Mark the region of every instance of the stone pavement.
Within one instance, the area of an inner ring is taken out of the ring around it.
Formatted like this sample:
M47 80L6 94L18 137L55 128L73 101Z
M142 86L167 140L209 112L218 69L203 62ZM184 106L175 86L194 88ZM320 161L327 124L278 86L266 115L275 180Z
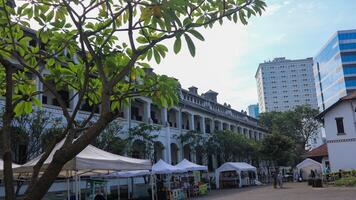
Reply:
M307 185L307 183L285 183L284 188L280 189L275 189L271 186L258 186L239 189L232 189L214 190L206 196L196 198L196 200L356 200L356 187L336 187L332 186L321 188L313 188Z

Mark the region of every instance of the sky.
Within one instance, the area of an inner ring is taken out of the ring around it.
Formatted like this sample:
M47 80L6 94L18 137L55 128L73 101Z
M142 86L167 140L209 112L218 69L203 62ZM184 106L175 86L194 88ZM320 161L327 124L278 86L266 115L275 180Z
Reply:
M255 76L259 63L278 57L293 59L312 57L316 55L331 36L336 30L356 29L356 0L266 0L268 7L262 16L251 18L247 26L231 23L227 21L221 26L217 25L212 29L203 29L199 31L206 37L204 43L195 39L196 49L196 57L191 57L186 45L182 45L182 52L176 56L173 52L172 47L166 58L158 65L154 66L155 72L175 77L179 80L183 88L194 86L198 87L198 94L203 93L211 89L219 93L217 102L230 104L236 110L246 110L248 105L257 103L257 92Z

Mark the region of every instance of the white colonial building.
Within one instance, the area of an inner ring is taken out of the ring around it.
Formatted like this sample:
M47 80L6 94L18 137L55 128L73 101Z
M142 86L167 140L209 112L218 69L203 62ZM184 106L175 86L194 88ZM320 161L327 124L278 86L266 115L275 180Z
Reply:
M217 97L218 93L210 90L203 94L199 95L196 87L190 87L189 90L181 89L181 98L179 104L171 108L160 108L152 103L151 99L142 97L131 100L130 106L124 108L121 117L115 121L123 126L122 131L127 132L128 129L136 126L141 123L145 123L159 126L161 129L156 133L158 136L154 150L154 154L155 160L162 159L170 163L175 164L186 158L200 164L207 164L210 169L215 169L219 164L219 160L218 156L212 156L204 159L200 151L193 152L189 146L182 144L178 136L192 130L199 132L204 135L211 133L215 130L230 130L236 132L236 134L243 134L250 139L259 140L265 137L267 130L258 125L258 120L247 115L246 112L240 112L233 109L227 104L222 105L217 102ZM63 117L62 112L55 97L48 92L38 80L37 83L38 90L46 91L37 97L42 101L43 106L41 109L46 110L52 117L59 118ZM60 91L61 96L67 103L68 108L72 108L76 104L77 98L72 91ZM84 120L91 112L93 108L84 103L81 107L77 120ZM0 100L0 107L1 107L4 102ZM24 143L22 148L27 148ZM95 112L101 112L98 108ZM134 157L139 157L142 155L137 155Z
M355 156L356 148L356 92L340 99L337 102L330 106L317 116L322 120L324 125L328 152L331 171L335 172L341 170L356 170L356 154Z

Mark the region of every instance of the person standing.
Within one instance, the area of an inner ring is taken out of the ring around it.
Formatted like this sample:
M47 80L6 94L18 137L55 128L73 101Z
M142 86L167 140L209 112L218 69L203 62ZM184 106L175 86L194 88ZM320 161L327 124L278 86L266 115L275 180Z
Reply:
M274 188L277 188L277 172L275 171L272 172L273 184Z

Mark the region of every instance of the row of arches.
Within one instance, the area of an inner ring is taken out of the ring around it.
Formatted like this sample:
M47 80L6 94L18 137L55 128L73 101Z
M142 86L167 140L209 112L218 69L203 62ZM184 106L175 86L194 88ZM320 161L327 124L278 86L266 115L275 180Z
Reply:
M163 144L159 141L154 142L153 147L153 152L149 152L150 151L143 141L139 140L135 140L132 145L131 157L135 158L144 159L149 159L153 155L153 159L155 163L156 162L160 159L164 159L165 148ZM181 151L176 143L171 143L170 146L171 154L170 156L171 164L176 164L180 161L180 157L179 154L182 153L182 157L188 160L193 161L192 152L193 154L191 147L188 145L184 145ZM194 152L195 160L196 163L201 165L205 164L204 151L202 147L197 147Z

